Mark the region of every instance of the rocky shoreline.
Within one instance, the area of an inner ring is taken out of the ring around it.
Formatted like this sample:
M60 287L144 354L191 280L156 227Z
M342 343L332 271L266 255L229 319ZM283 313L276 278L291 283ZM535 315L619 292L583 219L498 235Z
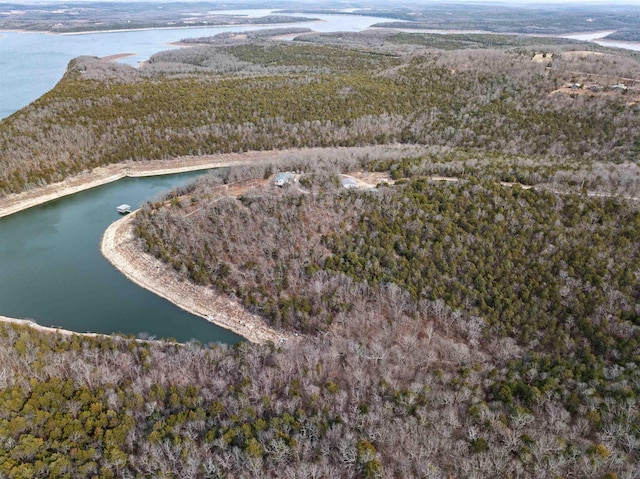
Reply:
M189 313L199 316L219 326L228 329L254 343L283 342L294 338L287 333L276 331L268 327L261 317L250 313L239 303L218 293L208 286L201 286L184 280L168 265L141 250L138 246L133 234L133 225L135 212L115 222L105 231L101 243L101 252L110 263L131 281L155 294L168 300Z
M58 183L48 185L18 194L13 194L0 199L0 218L37 206L56 199L116 181L125 177L138 177L171 174L281 159L284 155L291 154L293 150L286 151L274 151L236 153L179 158L163 161L136 162L105 166L85 172ZM219 314L199 304L198 300L190 300L189 294L201 294L196 289L190 291L187 283L183 283L181 289L162 292L156 284L154 290L146 285L153 286L147 281L143 281L144 271L135 271L145 265L149 265L154 259L158 264L153 265L154 276L162 263L151 257L146 258L147 262L141 261L145 256L142 252L135 250L132 241L109 249L107 253L115 255L115 251L127 251L135 266L122 264L123 256L119 256L118 269L128 271L125 275L139 284L168 299L184 309L202 317L236 333L253 342L279 341L287 337L270 330L265 325L252 318L241 306L222 298L207 298L206 307L214 305L221 308ZM94 336L96 334L70 331L58 328L42 326L28 319L20 319L0 316L0 322L19 324L49 333L73 334ZM117 238L127 238L121 234ZM111 226L117 228L118 222ZM208 296L214 296L212 290Z
M61 182L48 185L21 193L8 195L0 200L0 218L66 196L119 180L125 177L139 177L172 174L260 162L277 160L292 152L302 150L284 150L275 152L274 151L235 153L178 158L169 160L156 160L152 161L123 163L101 167L76 175Z
M132 281L166 299L192 314L200 316L253 342L260 343L295 340L297 336L270 329L260 316L249 314L241 304L219 294L210 288L198 286L182 279L169 267L157 259L144 253L135 243L130 225L134 215L130 215L112 224L104 234L101 247L103 255L120 271ZM262 162L274 162L300 154L321 154L331 151L349 151L365 154L368 147L346 148L317 148L270 151L256 151L177 158L168 160L124 163L95 168L58 183L48 185L18 194L12 194L0 199L0 218L70 195L128 177L155 176ZM67 334L86 334L54 328L48 328L26 319L17 319L0 316L0 322L11 322L26 325L43 331ZM387 145L392 149L400 149L401 145Z

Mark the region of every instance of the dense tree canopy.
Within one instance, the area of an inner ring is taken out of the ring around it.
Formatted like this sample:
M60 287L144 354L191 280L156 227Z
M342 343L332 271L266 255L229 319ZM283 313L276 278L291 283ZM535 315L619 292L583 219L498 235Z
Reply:
M217 42L155 57L143 71L88 59L75 60L61 83L42 99L0 124L0 192L19 191L106 163L204 153L287 147L404 143L403 148L299 153L279 163L221 170L144 207L136 216L134 230L140 249L167 262L178 279L199 283L240 301L274 327L299 334L277 344L204 345L48 334L10 323L0 326L0 477L301 477L373 478L378 477L635 477L640 459L640 217L639 190L637 107L627 93L565 95L557 90L571 72L610 70L627 76L638 64L629 56L564 55L560 46L552 67L531 61L534 47L519 44L501 51L490 48L491 37L455 38L466 50L443 51L427 36L366 36L346 47L353 35L310 35L303 44ZM389 180L366 188L343 188L340 173ZM270 181L277 171L295 171L296 182L279 189Z
M395 346L404 350L405 363L416 386L422 382L413 362L439 363L440 371L463 375L447 384L454 390L467 381L468 369L454 369L445 357L461 353L456 345L447 353L435 353L429 348L435 334L440 342L459 341L477 356L473 401L463 418L473 435L468 446L474 453L485 454L493 447L491 427L477 417L485 409L527 422L527 431L537 434L550 425L542 410L552 410L580 429L562 433L562 444L583 444L582 452L592 466L606 457L620 438L602 444L595 439L612 426L603 424L603 415L624 422L627 433L638 436L625 410L637 402L639 345L638 290L640 212L633 202L612 198L597 198L524 189L476 179L442 182L419 176L373 191L344 190L330 171L332 167L297 166L305 171L299 181L303 190L254 189L237 199L221 195L216 183L230 181L224 177L209 178L168 202L150 204L136 220L145 248L169 262L192 281L208 284L245 302L247 307L266 316L274 326L294 329L312 335L325 331L358 341L365 357L385 357L390 352L371 338L402 321L414 321L419 330L414 340L403 339ZM505 470L531 467L528 437L522 440L527 453L518 454ZM637 462L637 450L623 452L620 464ZM365 313L367 327L356 319L361 311ZM578 466L573 462L563 465L573 472ZM428 167L413 158L417 170Z

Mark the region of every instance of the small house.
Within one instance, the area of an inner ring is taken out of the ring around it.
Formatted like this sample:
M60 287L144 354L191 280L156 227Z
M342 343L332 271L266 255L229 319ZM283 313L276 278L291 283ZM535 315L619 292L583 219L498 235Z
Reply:
M276 175L274 181L274 185L280 187L282 187L288 184L294 180L294 176L292 172L281 172Z
M342 177L341 182L343 187L349 189L356 188L357 186L356 180L354 178L344 176L346 177Z
M623 83L616 83L618 84L611 85L610 88L611 90L618 91L627 91L628 89L628 87Z
M116 208L118 213L122 214L126 214L131 212L131 208L130 205L126 204L122 204Z

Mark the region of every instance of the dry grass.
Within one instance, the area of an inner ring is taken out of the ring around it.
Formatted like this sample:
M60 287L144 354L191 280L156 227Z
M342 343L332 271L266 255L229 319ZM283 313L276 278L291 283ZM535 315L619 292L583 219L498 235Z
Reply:
M601 52L589 51L568 51L562 53L562 57L570 60L583 59L592 56L604 57L605 54ZM605 55L607 56L611 56L613 55Z

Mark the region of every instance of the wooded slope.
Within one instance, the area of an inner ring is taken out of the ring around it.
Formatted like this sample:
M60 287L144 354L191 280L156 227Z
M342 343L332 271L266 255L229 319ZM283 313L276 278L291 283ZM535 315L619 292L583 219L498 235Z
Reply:
M402 141L413 145L396 151L351 156L337 150L276 164L221 171L147 206L136 218L140 247L169 263L183 280L198 282L239 299L274 325L300 334L299 340L267 345L212 346L164 344L115 339L50 336L10 324L0 329L0 475L4 477L419 477L423 478L478 477L635 477L640 459L640 286L640 211L636 202L616 195L638 197L638 117L632 89L625 93L564 94L557 89L579 72L633 76L638 64L631 56L565 55L559 47L551 66L533 61L527 46L501 51L478 48L486 40L474 39L473 50L437 50L428 36L396 37L371 51L376 35L346 48L340 35L322 35L306 44L222 44L158 55L143 72L87 59L77 60L56 90L1 124L3 192L16 191L103 163L196 153L302 145L345 145ZM339 173L388 175L397 184L358 191L342 187ZM295 170L299 181L281 189L271 184L274 173ZM234 186L249 181L253 186L236 198ZM532 190L500 182L526 182Z
M157 54L141 72L127 66L84 58L73 61L61 82L42 98L0 123L0 194L23 191L107 163L225 152L311 146L345 146L402 142L479 148L490 151L609 161L633 160L638 150L638 117L633 93L610 95L549 95L581 71L633 78L639 63L629 56L586 57L569 60L558 55L552 68L530 60L536 51L533 45L500 51L483 47L494 41L479 35L472 50L441 51L428 37L364 36L360 44L350 35L348 45L322 45L330 35L301 43L258 42L212 45ZM379 47L369 46L375 38Z
M231 178L207 178L164 203L149 204L137 219L137 231L145 248L174 266L187 279L206 284L242 300L248 308L265 316L274 326L294 329L312 336L328 334L331 346L351 340L358 344L357 349L338 349L346 365L365 357L382 364L399 352L403 369L368 367L355 382L396 383L405 379L419 389L444 375L452 374L440 394L464 394L457 405L466 404L452 424L442 417L430 420L428 428L438 428L453 440L468 441L461 450L451 443L449 453L427 458L435 465L434 478L446 471L467 477L471 472L468 460L477 465L478 477L519 473L527 477L545 473L621 474L638 461L637 399L640 340L638 272L640 268L640 211L634 202L613 198L597 198L524 189L469 177L458 181L434 181L417 173L374 191L344 189L338 182L339 161L290 166L303 172L298 186L279 190L269 183L237 198L226 196L218 186ZM379 437L373 443L379 465L389 477L399 470L396 458L406 461L415 449L399 450ZM543 432L560 420L572 425L549 440ZM543 458L530 456L541 441L556 452ZM473 372L455 360L459 354L473 356ZM430 160L413 158L417 170L429 168ZM485 418L488 412L508 419L500 425ZM412 327L410 336L394 337L392 331ZM405 433L414 439L429 432L424 430ZM365 397L381 397L381 390L374 388ZM505 450L506 444L520 444L518 452ZM358 166L364 168L381 163L362 160ZM526 424L526 431L516 439L514 430ZM363 408L370 412L369 403L356 393ZM504 425L511 440L499 439ZM407 476L421 476L417 468L406 472ZM318 367L324 370L324 359L318 359ZM342 378L352 378L347 367Z

